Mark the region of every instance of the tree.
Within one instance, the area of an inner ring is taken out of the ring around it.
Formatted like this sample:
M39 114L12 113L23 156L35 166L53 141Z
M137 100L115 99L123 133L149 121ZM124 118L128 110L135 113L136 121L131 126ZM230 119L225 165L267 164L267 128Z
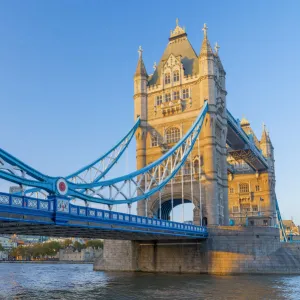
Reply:
M0 244L0 251L5 251L5 250L1 243Z
M85 248L85 245L80 243L81 242L75 241L73 246L75 250L80 251Z
M103 241L101 240L90 240L86 242L86 247L91 247L95 249L103 248Z
M68 239L64 240L64 244L63 242L64 248L66 248L73 244L73 243L71 239Z

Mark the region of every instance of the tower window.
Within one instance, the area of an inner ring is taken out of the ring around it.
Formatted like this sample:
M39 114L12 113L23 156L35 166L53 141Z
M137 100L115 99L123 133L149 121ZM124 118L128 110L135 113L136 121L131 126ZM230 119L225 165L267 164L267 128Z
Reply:
M178 100L179 98L179 91L174 91L173 94L173 100Z
M248 193L249 191L249 184L247 183L241 183L239 186L239 192L242 193Z
M158 106L162 104L162 99L163 101L162 95L160 95L156 97L156 105Z
M171 80L170 79L170 73L166 73L165 76L165 84L170 84Z
M175 71L173 76L173 80L174 82L178 82L179 80L179 71Z
M183 168L183 175L189 175L191 170L189 169L191 168L190 163L189 161L186 161Z
M166 130L166 142L169 143L175 143L179 141L180 139L180 131L179 129L175 127L172 127Z
M256 185L255 188L256 191L260 191L260 186L258 185Z
M239 212L239 207L237 206L233 206L232 208L232 212L235 213Z
M234 188L230 187L232 188L229 188L229 193L232 194L234 193Z
M167 102L171 101L171 94L169 93L167 94L165 94L165 102Z
M151 136L151 147L155 147L158 146L158 137L156 135L152 135L154 136Z
M252 205L252 210L253 212L257 212L258 210L258 206L256 205Z
M200 169L199 168L199 159L196 159L194 162L194 172L195 174L199 174Z
M185 99L189 98L189 89L183 89L182 92L182 98Z

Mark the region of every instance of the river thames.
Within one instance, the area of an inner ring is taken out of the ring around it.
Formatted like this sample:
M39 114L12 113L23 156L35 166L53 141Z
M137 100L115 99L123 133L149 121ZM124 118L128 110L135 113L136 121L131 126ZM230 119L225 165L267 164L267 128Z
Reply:
M221 276L166 274L138 273L123 273L93 272L92 265L68 264L0 263L0 299L82 299L153 299L252 299L300 299L300 276L269 276L265 275L257 276L246 275L242 276Z

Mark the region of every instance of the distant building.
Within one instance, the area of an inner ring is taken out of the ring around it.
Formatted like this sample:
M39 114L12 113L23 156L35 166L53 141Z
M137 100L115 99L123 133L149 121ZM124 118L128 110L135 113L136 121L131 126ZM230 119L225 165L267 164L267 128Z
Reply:
M3 260L7 260L8 258L8 253L5 251L0 251L0 261Z
M13 248L17 247L17 242L13 240L9 237L7 237L1 236L0 239L0 243L3 247L5 250L9 250Z
M66 249L61 249L59 252L59 260L62 261L78 261L91 262L95 260L95 258L99 257L102 253L102 249L94 249L90 247L85 249L83 249L79 252L80 251L73 251L73 249L71 247Z
M285 229L285 233L286 233L288 240L292 240L297 241L295 240L300 240L300 235L299 226L296 226L293 220L283 220L283 225Z

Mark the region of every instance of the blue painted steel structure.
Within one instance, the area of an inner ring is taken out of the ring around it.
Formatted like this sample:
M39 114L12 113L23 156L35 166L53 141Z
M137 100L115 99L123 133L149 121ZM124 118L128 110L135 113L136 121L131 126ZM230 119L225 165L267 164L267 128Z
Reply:
M49 236L99 237L113 239L145 240L154 239L205 239L208 234L205 227L143 217L93 208L72 205L66 198L61 198L54 196L46 200L3 193L0 193L0 234L5 233L7 234L12 233Z
M105 177L124 153L140 124L140 119L136 122L132 129L111 149L107 153L88 165L64 178L48 176L27 165L0 148L0 178L18 184L22 187L28 186L32 188L13 195L0 193L0 233L23 233L40 235L96 237L124 239L191 238L203 239L207 237L207 231L205 227L190 225L114 212L111 209L113 205L126 204L130 207L131 203L147 200L152 195L161 191L174 177L183 166L198 139L208 108L206 101L199 115L192 126L180 141L172 148L156 161L141 169L121 177L105 180ZM227 111L228 119L228 133L227 142L230 147L230 151L246 151L249 165L257 171L268 169L267 162L252 140L243 130L237 120ZM84 206L75 206L69 201L76 198L89 202L107 204L110 210L103 210ZM171 207L170 203L166 202L161 206L159 214L165 218L169 215ZM48 199L41 199L37 197L27 197L27 195L40 192L45 191ZM276 205L280 227L286 240L277 200ZM182 203L182 199L174 199L173 205L177 203ZM87 173L91 174L89 179L85 178Z

